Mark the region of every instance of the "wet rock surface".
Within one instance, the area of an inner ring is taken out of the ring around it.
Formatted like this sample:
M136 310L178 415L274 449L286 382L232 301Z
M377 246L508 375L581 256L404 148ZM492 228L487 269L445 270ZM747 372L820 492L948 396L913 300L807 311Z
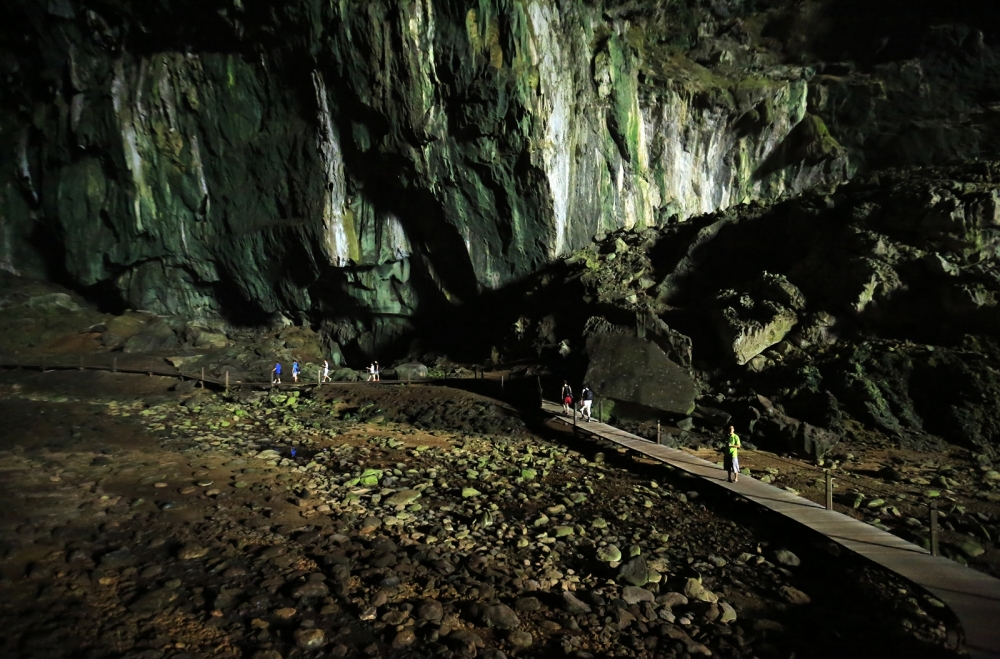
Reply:
M5 656L290 656L319 649L334 656L501 656L546 656L552 652L644 657L677 653L743 656L816 647L818 633L836 654L853 649L851 638L822 635L833 619L923 656L947 656L947 613L915 592L908 607L896 604L901 584L814 546L780 543L751 515L732 516L731 503L698 498L660 471L591 461L586 448L558 435L537 436L525 430L486 434L463 431L442 420L431 432L388 420L347 417L366 398L395 413L445 401L476 413L481 397L448 388L405 388L387 391L329 387L322 398L299 397L292 410L281 395L207 396L191 408L158 377L44 373L26 378L2 373L0 403L9 431L3 445L3 552L0 615ZM767 547L796 552L802 564L784 568ZM611 544L622 548L609 564L597 556ZM520 476L528 464L537 472L531 480ZM472 485L481 495L461 496Z

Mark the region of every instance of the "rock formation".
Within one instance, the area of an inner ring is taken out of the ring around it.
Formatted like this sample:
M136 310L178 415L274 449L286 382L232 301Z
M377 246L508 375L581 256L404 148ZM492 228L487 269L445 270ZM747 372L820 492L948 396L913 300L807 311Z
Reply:
M281 5L238 0L216 6L190 0L171 3L16 0L0 9L6 44L0 55L6 90L0 102L0 266L11 272L63 281L107 305L255 323L274 315L325 327L327 335L364 353L384 348L409 331L416 315L504 286L616 229L639 229L838 182L862 167L989 155L995 148L991 95L998 66L992 35L964 28L961 6L941 18L918 12L905 25L910 49L878 41L900 29L863 13L844 17L833 0L799 7L786 2L677 3L664 12L653 2L566 3L548 0L462 4L443 0L374 0L359 7L301 0ZM829 29L848 29L865 20L867 30L833 48ZM882 285L875 265L855 304Z

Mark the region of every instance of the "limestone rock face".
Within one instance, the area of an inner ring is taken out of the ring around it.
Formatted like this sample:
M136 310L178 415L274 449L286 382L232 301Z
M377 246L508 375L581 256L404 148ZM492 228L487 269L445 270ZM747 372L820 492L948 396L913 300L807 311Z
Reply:
M303 311L340 322L341 341L372 352L409 330L411 317L429 300L460 300L518 279L611 229L642 227L839 180L847 173L846 155L807 109L811 91L800 70L752 79L716 77L687 59L645 61L639 35L595 6L540 0L522 3L484 2L472 7L433 0L380 0L354 5L295 0L271 16L240 3L223 13L182 0L173 13L135 2L120 10L84 0L69 14L48 14L27 4L9 10L35 27L25 54L37 62L17 75L57 81L51 91L3 108L2 139L14 155L0 172L0 267L32 276L57 268L81 287L97 287L133 308L172 314L237 316L251 321L277 312L296 319ZM198 48L173 36L181 19L197 32ZM55 236L59 247L41 248L31 235ZM661 67L655 83L646 69ZM142 30L142 40L124 36Z
M661 348L651 341L628 335L605 335L592 336L587 342L587 350L590 360L585 380L594 391L599 395L672 413L687 415L695 409L696 388L689 374L680 366L669 360Z
M632 3L531 1L462 4L438 0L372 0L357 4L290 0L279 11L239 0L223 10L198 0L47 3L13 0L2 7L6 85L0 116L0 268L23 275L60 278L121 305L156 313L224 317L253 325L280 315L301 322L325 323L343 349L374 353L408 334L422 309L465 300L508 284L616 229L641 229L814 188L827 189L865 165L940 162L996 154L996 127L958 118L992 116L979 99L992 97L999 60L981 39L973 57L963 31L934 30L924 59L905 59L857 75L822 64L849 59L846 53L813 53L808 46L823 39L800 15L751 16L757 3L733 3L722 12L692 3L667 13L651 0ZM943 233L954 232L972 215L983 228L996 219L996 199L985 197L963 210L946 194L926 202L919 221ZM891 262L859 263L849 305L862 312L893 284ZM954 290L955 305L992 305L990 296L969 287ZM766 44L744 28L775 19ZM958 69L969 89L952 89Z

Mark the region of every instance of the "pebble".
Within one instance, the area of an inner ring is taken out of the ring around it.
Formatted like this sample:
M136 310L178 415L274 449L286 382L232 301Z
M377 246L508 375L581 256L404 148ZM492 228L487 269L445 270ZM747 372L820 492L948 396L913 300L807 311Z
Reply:
M409 614L406 610L396 610L390 611L383 615L381 621L393 626L397 626L402 624L409 619Z
M415 631L411 628L407 627L397 633L392 642L392 647L397 649L406 647L414 643L416 639Z
M562 608L569 613L574 614L582 614L591 612L591 607L583 602L570 592L565 591L561 594L562 600Z
M179 595L174 589L168 588L161 588L144 595L130 605L129 610L137 614L151 614L156 613L168 607L171 603L177 599Z
M655 598L652 592L644 588L633 586L626 586L622 592L622 598L628 605L637 604L643 602L653 602Z
M530 596L519 598L515 601L514 606L515 611L522 613L534 612L539 610L541 607L541 602L537 597Z
M313 650L322 647L326 641L324 632L320 629L310 628L312 629L300 629L296 631L294 635L297 646L304 650Z
M683 589L683 595L690 599L697 599L700 594L705 590L700 579L694 578L688 578Z
M432 599L425 599L417 607L416 612L416 616L419 620L423 621L436 623L441 621L443 617L443 607L441 603Z
M295 588L292 593L293 599L306 599L323 598L329 596L330 592L329 588L323 581L307 581L307 582Z
M201 558L207 555L209 551L208 548L206 548L197 544L190 543L183 546L178 553L178 558L182 560L193 560Z
M466 629L460 629L451 632L447 637L447 640L454 645L458 645L467 649L472 650L485 647L483 639L473 632Z
M404 506L412 503L421 497L422 493L416 490L409 489L405 490L402 490L392 495L383 502L389 506Z
M513 630L508 635L507 639L510 643L510 644L516 648L528 648L533 644L534 640L532 635L530 632L517 630Z
M678 592L668 592L656 598L656 601L667 608L671 608L675 606L683 606L689 603L688 597Z
M634 586L644 586L649 580L649 571L645 559L640 556L635 556L620 567L619 574L619 578L623 579Z
M798 567L801 563L800 559L795 554L788 550L784 549L775 550L775 558L780 564L791 567Z
M811 603L811 599L807 594L800 590L791 586L786 585L781 587L779 590L780 595L788 602L795 605L805 605Z
M616 562L621 560L622 556L620 549L614 545L605 545L607 546L597 548L597 559L604 562Z
M520 626L520 621L513 609L502 604L485 607L482 616L483 621L488 627L507 630L516 628Z
M105 554L101 559L100 564L101 568L108 569L120 569L134 564L136 560L134 556L126 546Z

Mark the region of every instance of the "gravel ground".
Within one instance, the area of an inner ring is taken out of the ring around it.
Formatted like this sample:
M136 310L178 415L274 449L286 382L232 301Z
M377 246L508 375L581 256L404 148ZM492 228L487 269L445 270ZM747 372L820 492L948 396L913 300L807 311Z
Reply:
M657 466L602 452L489 398L442 386L329 386L317 399L277 392L216 395L166 379L82 372L40 374L0 372L0 410L7 428L0 449L3 506L0 515L0 655L15 657L379 657L568 656L581 657L718 657L861 656L954 656L960 632L939 602L734 499L699 490L698 483Z

